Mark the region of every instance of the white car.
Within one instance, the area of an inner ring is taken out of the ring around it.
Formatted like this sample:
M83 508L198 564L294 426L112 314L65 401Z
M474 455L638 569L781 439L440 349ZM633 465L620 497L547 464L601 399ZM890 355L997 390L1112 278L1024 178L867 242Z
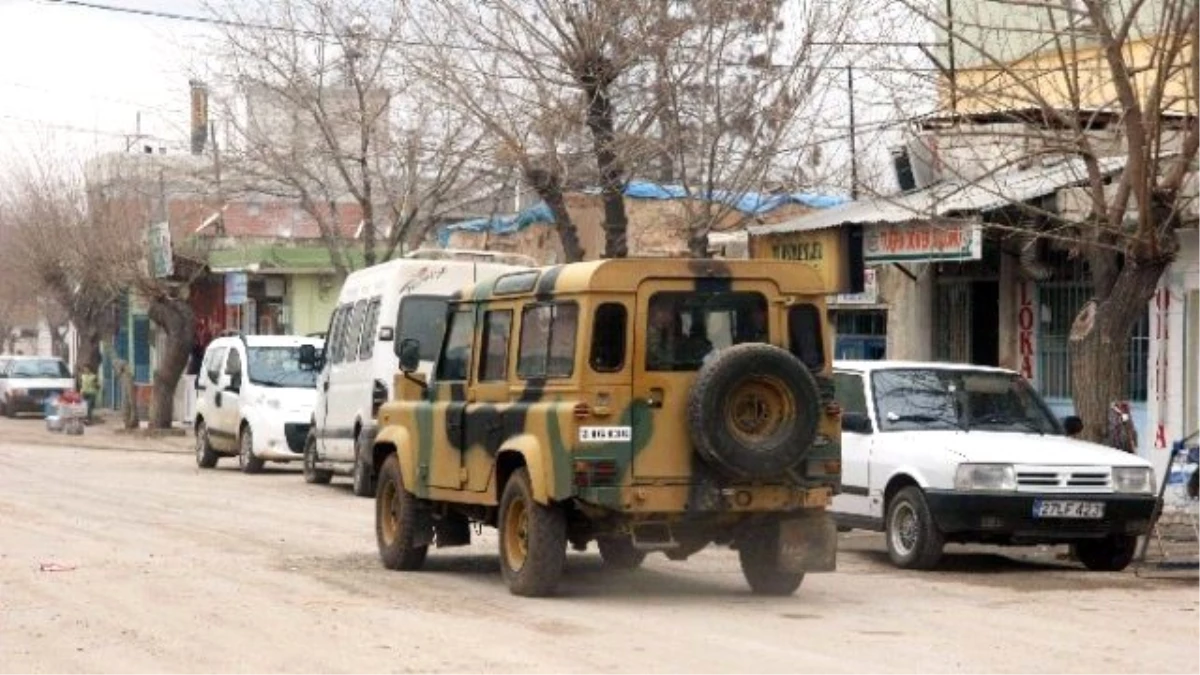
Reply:
M1138 536L1147 533L1157 498L1152 464L1138 456L1065 436L1064 426L1080 425L1078 418L1056 419L1040 396L1019 373L1003 369L954 364L883 361L837 361L834 365L835 391L843 413L841 492L833 500L831 511L840 528L883 530L892 562L902 568L927 569L936 566L946 542L1002 544L1073 544L1077 558L1090 570L1122 570L1133 560Z
M15 355L0 355L0 414L13 418L19 413L43 413L46 399L54 398L66 391L75 389L75 382L66 364L59 358Z
M241 469L248 474L260 471L265 461L286 462L302 460L305 441L309 434L316 397L316 372L300 368L299 350L304 344L318 350L324 346L321 339L295 336L234 336L215 339L206 349L201 369L196 378L197 402L194 425L197 464L202 468L213 468L221 456L237 456Z

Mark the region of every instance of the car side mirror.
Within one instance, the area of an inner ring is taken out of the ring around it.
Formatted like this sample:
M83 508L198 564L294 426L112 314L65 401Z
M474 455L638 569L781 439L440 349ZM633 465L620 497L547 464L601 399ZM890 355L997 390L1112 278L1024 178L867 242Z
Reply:
M1072 415L1062 419L1063 428L1067 436L1075 436L1082 432L1084 426L1082 420L1078 416Z
M378 341L385 342L392 341L394 338L394 331L393 327L389 326L380 327Z
M304 344L299 347L298 362L301 369L315 370L316 361L316 349L314 345L308 344Z
M414 372L418 369L420 360L420 345L419 341L413 338L407 338L398 343L397 353L401 370L405 373L410 373Z
M232 392L237 392L240 390L242 382L242 377L240 372L234 372L230 374L230 381L227 389Z
M843 412L841 419L841 428L843 432L862 434L869 434L873 433L871 421L868 415L861 413Z

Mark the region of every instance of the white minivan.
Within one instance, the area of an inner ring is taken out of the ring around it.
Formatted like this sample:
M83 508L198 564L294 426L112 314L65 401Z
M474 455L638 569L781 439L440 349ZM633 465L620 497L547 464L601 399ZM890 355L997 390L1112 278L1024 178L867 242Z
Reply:
M310 435L304 451L304 476L308 483L328 483L335 474L353 476L353 493L366 498L375 495L370 457L359 463L359 449L372 446L376 431L375 418L379 407L392 396L393 381L399 365L393 346L404 338L417 338L422 346L421 371L428 374L442 337L447 297L473 283L537 265L534 260L526 256L485 251L451 250L419 250L401 258L350 273L344 283L330 321L323 353L302 355L303 366L317 371L317 396Z
M316 394L314 373L299 367L301 346L317 349L324 345L321 339L296 336L235 335L217 338L207 347L195 384L197 402L194 423L197 465L202 468L213 468L221 456L237 456L240 468L248 474L260 471L265 461L288 462L301 459L305 440L308 436Z

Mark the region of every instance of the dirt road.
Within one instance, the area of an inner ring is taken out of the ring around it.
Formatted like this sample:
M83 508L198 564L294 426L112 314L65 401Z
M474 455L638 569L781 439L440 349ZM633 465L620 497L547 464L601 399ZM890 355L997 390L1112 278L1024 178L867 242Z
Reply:
M510 596L499 575L494 534L487 530L472 547L432 551L425 572L389 573L378 564L373 537L372 501L352 497L344 479L323 487L305 485L296 468L270 468L261 476L242 476L228 459L213 471L197 471L192 456L5 444L0 436L0 671L331 672L419 671L620 672L980 672L1198 672L1197 583L1144 580L1131 573L1097 574L1054 562L1051 552L1029 558L952 551L941 572L908 574L889 567L877 535L845 534L837 573L811 576L791 599L761 599L748 594L732 551L711 549L682 564L653 555L642 570L624 574L603 572L596 552L571 553L561 598L530 600ZM63 565L64 571L39 571L43 563Z

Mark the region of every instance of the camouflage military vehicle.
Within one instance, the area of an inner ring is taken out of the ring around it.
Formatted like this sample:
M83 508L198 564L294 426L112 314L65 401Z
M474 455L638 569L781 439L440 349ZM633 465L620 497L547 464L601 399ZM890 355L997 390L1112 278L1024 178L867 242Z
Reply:
M389 569L420 568L430 547L469 544L471 522L498 527L501 568L512 593L521 595L550 595L561 577L568 544L582 551L594 540L606 566L634 568L653 550L680 561L712 543L736 548L747 581L755 593L787 595L797 590L805 573L835 569L836 530L825 511L840 482L840 418L830 378L831 354L824 299L828 285L815 268L794 262L622 258L506 273L447 300L447 328L429 381L415 370L422 345L401 335L396 342L402 370L395 378L396 399L381 407L373 458L378 481L375 530L381 559Z

